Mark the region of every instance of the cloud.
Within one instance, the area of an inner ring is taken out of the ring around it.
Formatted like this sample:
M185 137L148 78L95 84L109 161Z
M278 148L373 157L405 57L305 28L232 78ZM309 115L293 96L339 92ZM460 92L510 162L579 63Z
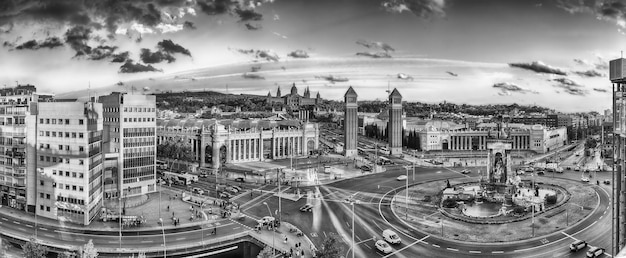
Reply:
M75 56L87 55L91 53L91 47L87 43L91 36L92 31L90 28L83 26L76 26L67 30L65 34L65 41L72 49L76 51Z
M626 5L624 2L616 0L557 0L557 6L566 11L573 14L576 13L585 13L593 15L598 19L613 22L619 27L618 31L623 32L626 27Z
M4 41L3 43L3 47L7 47L11 48L14 47L15 44L8 41Z
M595 68L599 70L607 70L609 69L609 65L605 62L601 62L603 63L599 63L595 64Z
M273 34L284 39L287 39L288 37L277 32L272 32Z
M263 27L259 24L257 24L253 25L255 24L246 23L245 25L248 30L258 30L262 28Z
M278 14L274 14L273 19L275 21L280 20L280 16Z
M15 49L20 50L28 49L31 50L35 50L43 48L48 48L50 49L58 47L63 46L63 43L60 38L56 37L51 37L49 38L48 38L43 41L30 40L19 45L15 47Z
M587 77L600 77L604 76L603 74L598 72L595 70L590 70L586 71L575 71L574 73L580 76Z
M601 92L606 92L609 90L598 88L593 88L594 91Z
M183 24L183 28L186 29L195 30L196 28L194 23L189 21L185 21Z
M387 52L391 51L392 52L396 50L393 47L386 43L382 42L375 42L363 40L359 40L355 42L357 43L355 44L361 45L365 47L370 49L374 49L378 50L381 49Z
M560 69L547 65L540 61L534 61L531 63L509 63L509 66L514 67L520 68L533 71L537 73L557 74L558 75L566 75L568 74L564 71Z
M128 73L149 72L162 72L162 70L152 67L154 66L149 65L145 65L138 63L133 63L132 61L128 61L123 65L121 66L118 72L121 73Z
M178 53L186 55L190 57L191 57L191 54L189 50L185 48L180 45L174 43L172 40L167 39L161 41L157 43L157 47L162 51L171 54Z
M357 52L356 55L359 56L365 56L375 58L389 58L393 57L386 52Z
M258 79L263 80L266 78L262 76L257 74L251 73L247 73L247 72L242 74L242 77L246 79Z
M588 63L589 62L583 59L573 59L574 62L580 65L587 65Z
M93 48L89 55L88 59L93 60L100 60L111 57L114 53L114 52L117 48L118 47L102 45L95 48Z
M382 5L388 12L401 13L405 11L410 12L417 16L422 18L439 17L444 17L445 13L444 9L446 0L388 0L382 2Z
M242 9L238 8L234 11L239 17L240 18L240 22L254 21L258 21L262 20L263 15L257 12L253 9Z
M538 92L532 91L524 88L513 83L507 82L499 82L501 83L496 83L491 87L499 89L502 91L498 94L501 95L511 95L511 93L516 93L514 92L526 94L527 93L533 93L538 94Z
M214 0L212 1L198 1L197 3L201 10L203 12L208 15L216 15L225 14L231 12L231 11L237 3L237 2L229 0Z
M307 52L303 50L296 50L292 52L287 55L294 58L308 58L309 56Z
M556 86L564 89L566 93L573 95L579 96L583 96L587 95L587 91L583 89L583 86L574 81L570 79L566 78L562 77L564 78L558 78L551 80L559 83Z
M129 53L130 52L126 51L124 52L123 52L111 55L112 59L111 62L118 63L123 63L127 61L133 61L129 59Z
M256 60L253 61L257 61L260 59L264 59L264 60L277 62L281 59L280 58L276 53L270 50L240 49L234 48L230 48L230 47L227 49L235 51L238 53L247 55L252 57Z
M161 51L152 52L150 49L142 48L141 50L140 57L141 61L147 64L150 64L159 63L163 61L167 61L169 63L173 62L177 59L168 53Z

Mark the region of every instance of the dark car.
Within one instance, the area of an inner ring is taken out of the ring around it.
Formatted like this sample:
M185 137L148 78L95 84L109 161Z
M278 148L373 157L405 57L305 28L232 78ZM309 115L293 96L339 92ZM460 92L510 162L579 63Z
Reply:
M305 212L312 212L312 208L315 207L311 204L307 204L309 203L306 204L299 209L300 211Z
M609 179L603 181L603 183L607 185L610 185L611 184L611 180L607 180Z
M245 179L243 177L239 177L234 180L237 182L245 182Z
M537 170L537 175L543 175L546 173L542 170L538 171Z

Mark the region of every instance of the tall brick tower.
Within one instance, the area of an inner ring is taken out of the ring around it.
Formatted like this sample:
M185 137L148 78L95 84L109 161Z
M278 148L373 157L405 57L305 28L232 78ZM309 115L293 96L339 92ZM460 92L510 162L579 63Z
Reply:
M358 127L357 104L357 94L351 86L347 91L344 96L345 103L344 120L344 151L346 157L355 157L357 154L357 131Z
M389 96L389 110L388 133L388 138L390 153L391 155L398 156L402 154L402 96L395 87Z

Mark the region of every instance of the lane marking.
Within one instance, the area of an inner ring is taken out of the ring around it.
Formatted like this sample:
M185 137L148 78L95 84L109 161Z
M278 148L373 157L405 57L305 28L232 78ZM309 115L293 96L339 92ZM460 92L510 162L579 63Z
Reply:
M460 251L458 249L450 248L446 248L447 250L454 251Z
M13 221L14 224L20 225L21 223L17 221Z
M108 243L112 243L113 244L114 243L118 243L118 241L108 241Z
M493 254L500 254L504 253L504 251L492 251Z
M27 224L25 226L30 228L34 228L33 227L32 225Z
M432 246L439 248L440 248L440 246L435 244L432 244Z
M176 238L176 240L184 240L187 238L185 237L178 237L180 238Z
M40 226L39 230L48 231L48 229L46 228L41 228Z
M482 252L480 251L475 251L471 250L471 251L468 252L470 253L479 254Z
M146 241L141 241L141 243L151 243L154 241L150 240L144 240Z
M568 234L564 232L561 232L562 234L566 236L575 240L576 241L578 241L578 239L577 239L571 235Z
M423 241L424 240L430 236L428 235L424 237L423 238L416 241L400 249L385 256L382 257L385 258L386 258L396 254L418 243Z
M3 219L1 220L8 221L8 219L3 217L4 218L0 218Z

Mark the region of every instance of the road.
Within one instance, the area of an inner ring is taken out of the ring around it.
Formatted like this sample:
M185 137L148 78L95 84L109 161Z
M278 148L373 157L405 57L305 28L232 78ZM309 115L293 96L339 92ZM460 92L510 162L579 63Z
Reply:
M357 245L356 257L379 257L384 255L375 250L373 238L381 239L382 230L392 228L401 235L403 243L392 248L402 250L394 255L398 257L452 257L467 256L482 257L487 256L514 257L584 257L584 251L570 254L568 245L576 239L586 240L590 245L604 247L609 251L611 223L610 217L609 186L589 186L598 189L599 207L583 222L572 227L540 238L507 243L491 244L466 243L442 239L437 236L425 234L409 227L398 219L391 211L390 204L394 190L403 187L404 182L397 181L396 177L405 173L404 169L399 167L389 169L386 173L370 175L351 180L342 181L328 186L319 187L319 190L327 201L323 201L319 211L322 215L322 220L327 222L316 230L315 235L328 235L332 233L342 235L345 241L345 250L349 249L352 230L351 225L351 213L350 204L340 202L356 192L355 198L362 203L355 206L355 242L361 243ZM443 168L418 168L415 182L423 182L433 180L440 180L464 176L459 173ZM563 173L557 177L571 177L575 180L579 177L578 173ZM307 226L305 232L310 233Z

